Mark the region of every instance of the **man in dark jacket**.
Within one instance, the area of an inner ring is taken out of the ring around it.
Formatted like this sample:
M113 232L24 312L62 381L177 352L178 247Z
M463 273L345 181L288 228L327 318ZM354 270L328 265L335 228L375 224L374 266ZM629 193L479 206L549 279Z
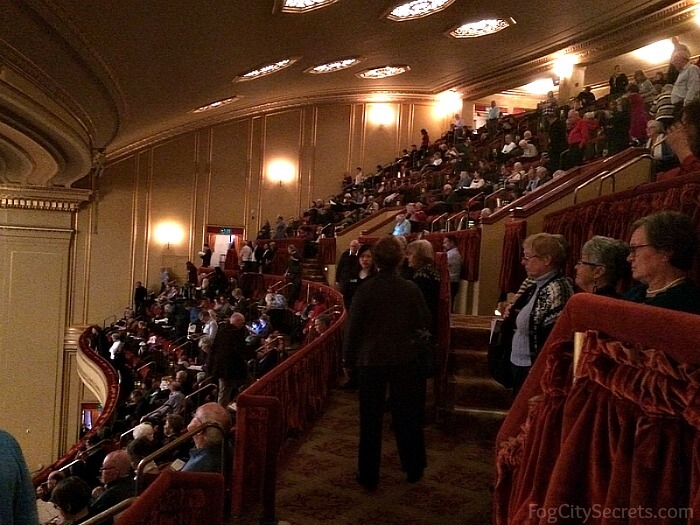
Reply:
M227 408L232 399L234 391L244 385L247 378L247 367L246 360L254 356L250 355L245 340L247 333L245 325L245 316L237 311L231 317L229 323L220 326L211 349L209 373L219 381L219 388L218 403Z
M430 314L420 289L413 283L398 276L395 271L404 258L403 250L396 238L388 237L379 240L372 248L372 255L379 272L359 288L353 299L347 323L343 351L343 368L357 367L359 381L360 435L357 481L369 492L377 488L381 458L382 426L387 389L391 394L390 408L401 466L406 473L408 482L413 483L420 480L427 465L423 428L426 383L420 369L420 361L417 348L411 344L416 329L428 328Z
M348 249L342 253L337 266L336 273L336 282L339 286L341 293L348 282L352 273L352 269L358 265L358 254L360 245L358 240L355 239L351 241Z
M100 479L103 484L102 489L94 489L93 494L99 493L90 504L91 514L95 515L108 509L124 500L136 495L136 488L132 473L130 458L126 450L120 450L109 453L104 459L103 464L100 470Z

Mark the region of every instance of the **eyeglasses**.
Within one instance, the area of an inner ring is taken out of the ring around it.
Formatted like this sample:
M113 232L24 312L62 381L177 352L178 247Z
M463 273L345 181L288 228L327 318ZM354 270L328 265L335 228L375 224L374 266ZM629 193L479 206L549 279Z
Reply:
M116 467L101 467L99 470L100 472L108 470L116 469Z
M528 261L531 259L536 258L541 258L541 256L537 255L528 255L530 256L523 255L522 258L522 260L527 262Z
M640 244L638 245L629 245L630 256L631 255L635 255L638 249L645 247L653 246L650 244Z
M577 261L577 265L583 265L587 266L598 267L598 266L603 267L604 265L587 261L579 260Z

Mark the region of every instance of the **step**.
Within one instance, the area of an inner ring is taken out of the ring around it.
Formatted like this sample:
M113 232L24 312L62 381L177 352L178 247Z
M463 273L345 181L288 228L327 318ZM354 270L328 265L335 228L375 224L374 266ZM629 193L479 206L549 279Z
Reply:
M503 410L508 410L512 404L512 392L504 387L491 378L481 377L472 377L452 376L448 381L448 392L452 395L451 399L454 406L460 406L472 408Z
M440 426L444 429L452 434L458 434L466 439L489 441L494 441L499 430L507 415L507 411L503 410L495 410L464 407L459 406L451 410L443 410L439 415Z
M450 355L450 364L449 369L451 373L457 376L468 377L477 377L490 378L488 367L488 357L486 351L482 350L464 349L455 349Z

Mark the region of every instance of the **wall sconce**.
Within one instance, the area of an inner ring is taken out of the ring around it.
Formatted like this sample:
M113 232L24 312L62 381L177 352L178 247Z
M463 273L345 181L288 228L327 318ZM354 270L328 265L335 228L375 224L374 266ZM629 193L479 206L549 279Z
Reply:
M555 76L560 78L570 78L572 75L574 66L576 62L576 57L572 55L564 55L555 59L553 66L553 71Z
M270 181L278 183L281 188L283 184L289 183L294 179L295 173L295 165L287 160L279 159L269 163L267 169L267 177Z
M453 90L447 90L437 95L437 99L433 111L436 117L440 118L449 117L451 118L454 114L461 114L463 104L461 95Z
M165 222L157 226L155 230L155 237L158 242L164 244L169 251L171 244L178 244L182 239L184 235L183 229L178 224L171 222Z
M391 125L395 122L395 112L392 105L384 103L373 103L368 106L368 121L373 124L380 127Z

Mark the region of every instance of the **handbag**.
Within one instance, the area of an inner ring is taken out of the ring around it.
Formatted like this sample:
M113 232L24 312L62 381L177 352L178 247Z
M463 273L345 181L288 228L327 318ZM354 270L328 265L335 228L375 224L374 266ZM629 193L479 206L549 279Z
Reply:
M488 367L490 375L499 383L504 387L509 388L513 386L513 378L511 368L511 362L512 342L514 331L511 323L504 322L499 332L490 343L488 351Z
M421 377L426 379L434 377L437 371L437 350L434 338L428 329L415 329L413 336L411 340L411 345L415 351L418 361L418 367Z

